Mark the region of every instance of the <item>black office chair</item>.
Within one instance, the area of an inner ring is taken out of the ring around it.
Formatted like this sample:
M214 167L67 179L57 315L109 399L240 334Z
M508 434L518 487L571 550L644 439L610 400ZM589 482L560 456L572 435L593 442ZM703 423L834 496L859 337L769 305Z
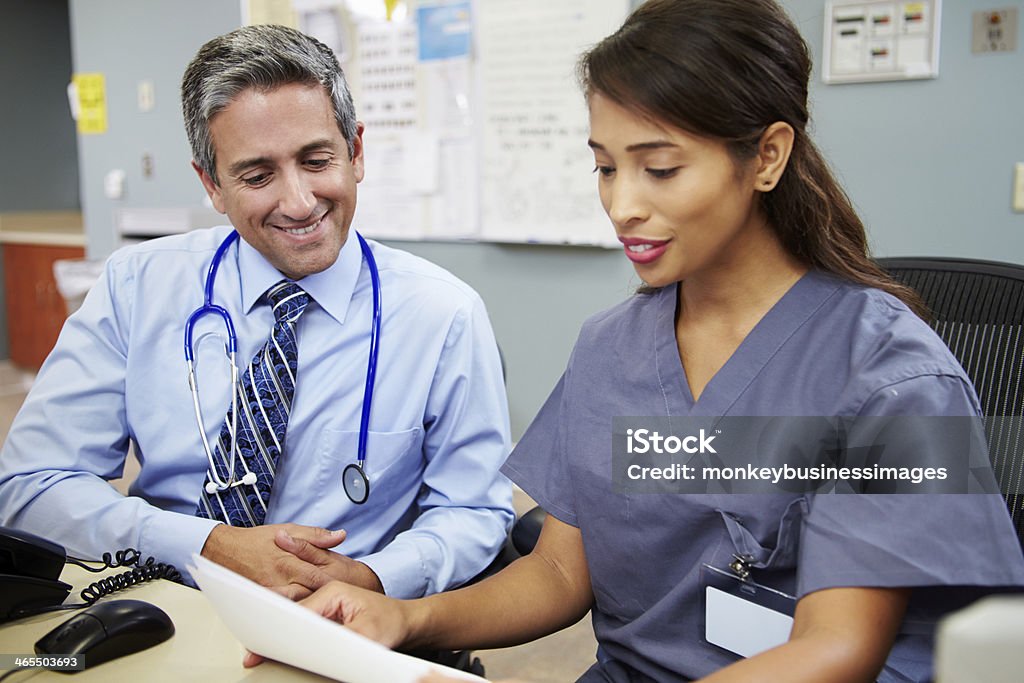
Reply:
M878 263L899 281L917 291L933 314L931 325L955 355L974 384L984 414L992 464L1020 540L1024 546L1024 432L1022 426L1024 411L1024 265L965 259L912 257L879 259Z

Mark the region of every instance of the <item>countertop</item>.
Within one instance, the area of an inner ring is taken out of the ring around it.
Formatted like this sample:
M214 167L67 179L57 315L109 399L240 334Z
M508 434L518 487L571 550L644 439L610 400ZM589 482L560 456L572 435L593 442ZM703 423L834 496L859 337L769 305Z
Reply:
M0 213L0 244L11 243L85 247L86 241L81 213L77 211L54 211L52 212L18 212Z

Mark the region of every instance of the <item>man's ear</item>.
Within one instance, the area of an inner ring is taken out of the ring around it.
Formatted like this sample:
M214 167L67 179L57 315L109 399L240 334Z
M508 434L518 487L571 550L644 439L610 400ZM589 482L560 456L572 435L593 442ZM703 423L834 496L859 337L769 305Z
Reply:
M191 165L198 175L215 209L222 214L226 214L220 188L216 181L194 161Z
M363 179L365 170L364 165L363 134L365 127L364 122L356 121L356 133L352 142L352 156L351 160L354 177L357 183Z
M766 128L759 141L755 179L755 191L769 192L775 188L782 176L785 170L793 148L795 137L794 129L787 123L779 121L772 124Z

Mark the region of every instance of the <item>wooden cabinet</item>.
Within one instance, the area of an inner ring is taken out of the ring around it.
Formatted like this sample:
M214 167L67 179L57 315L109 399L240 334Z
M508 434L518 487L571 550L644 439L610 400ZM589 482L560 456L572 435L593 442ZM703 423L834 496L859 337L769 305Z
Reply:
M57 289L52 265L58 259L76 259L84 257L84 248L78 247L7 243L3 245L3 263L6 293L7 317L10 356L15 365L34 370L38 369L53 347L67 315L65 302Z

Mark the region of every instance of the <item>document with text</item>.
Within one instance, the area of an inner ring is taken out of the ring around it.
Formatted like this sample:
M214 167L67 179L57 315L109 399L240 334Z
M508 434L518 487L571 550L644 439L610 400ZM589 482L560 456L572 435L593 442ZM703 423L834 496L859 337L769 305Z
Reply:
M438 671L459 680L483 682L482 678L393 651L305 608L278 594L199 555L193 555L193 563L188 570L214 609L244 647L267 658L347 683L414 683L431 671Z

